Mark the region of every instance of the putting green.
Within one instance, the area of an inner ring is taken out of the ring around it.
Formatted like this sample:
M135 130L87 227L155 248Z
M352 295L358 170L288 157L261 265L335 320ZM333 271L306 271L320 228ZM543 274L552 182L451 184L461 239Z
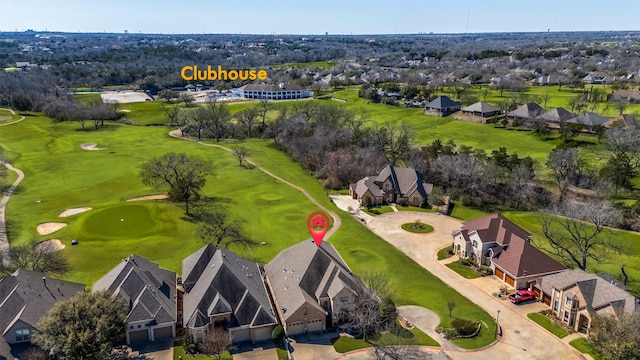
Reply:
M117 205L99 210L87 217L83 225L84 230L90 234L113 237L138 237L149 233L156 228L157 223L154 220L148 208L144 205L132 204L126 204L122 205Z

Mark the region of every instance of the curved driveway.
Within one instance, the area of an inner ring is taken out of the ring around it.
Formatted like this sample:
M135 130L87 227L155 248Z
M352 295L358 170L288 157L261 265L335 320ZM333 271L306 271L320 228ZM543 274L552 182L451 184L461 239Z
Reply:
M500 310L499 319L503 334L499 343L483 350L469 351L458 351L444 350L452 359L485 359L489 360L506 359L538 359L542 360L557 359L582 359L570 346L531 322L516 311L513 304L499 300L481 290L436 260L436 251L452 243L452 231L459 229L461 222L451 217L427 212L401 212L388 213L375 217L367 226L375 233L410 257L419 264L493 316ZM413 234L401 230L400 225L418 220L432 225L435 231L429 234Z

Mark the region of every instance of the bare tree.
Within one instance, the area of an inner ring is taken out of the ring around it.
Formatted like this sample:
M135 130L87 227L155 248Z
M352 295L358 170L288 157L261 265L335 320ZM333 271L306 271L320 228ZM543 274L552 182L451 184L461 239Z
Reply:
M0 273L9 274L20 268L43 273L57 275L62 275L68 273L71 268L67 258L60 252L45 248L37 240L33 239L26 244L12 247L10 251L12 261L9 267L5 267L0 264Z
M255 106L255 108L260 116L262 121L261 126L263 130L266 128L266 117L269 110L271 110L272 106L270 102L269 101L265 99L261 99Z
M222 102L217 102L215 99L208 102L206 107L205 126L208 132L218 141L227 134L228 129L231 119L231 115L226 105Z
M258 114L259 108L255 107L247 108L240 111L235 114L235 117L239 125L247 137L251 138L253 134L253 129L255 128L259 113Z
M590 338L600 353L605 359L612 360L640 359L640 313L636 312L627 313L618 313L614 315L596 315L592 320Z
M229 331L220 327L215 327L213 330L209 331L205 339L200 343L198 345L199 350L203 353L210 356L214 356L217 360L221 360L224 352L231 348L231 336Z
M578 151L574 148L567 148L565 149L554 149L549 155L547 163L548 168L552 171L559 190L559 203L563 202L566 191L574 176L577 171L578 163Z
M221 247L227 248L232 244L247 248L255 244L251 239L246 237L241 233L240 224L238 220L229 221L226 214L223 212L217 211L219 212L206 212L199 215L202 225L200 231L200 235L203 240Z
M614 234L608 226L613 226L619 221L621 213L604 200L593 203L581 203L573 201L568 201L548 209L547 214L539 215L539 220L542 226L542 231L551 248L548 252L558 255L566 262L574 265L583 270L587 269L589 258L599 263L608 259L612 252L621 252L621 243L615 241Z
M168 121L168 125L170 126L179 125L180 109L177 105L174 105L168 102L162 102L160 105L162 109L167 117Z
M192 157L182 153L168 153L160 157L153 158L144 164L140 173L143 183L148 186L152 186L158 188L168 188L169 199L173 201L185 203L185 213L189 215L189 204L199 199L199 192L206 182L206 178L213 170L212 166L206 162L198 158Z
M412 360L425 359L425 354L415 347L415 343L412 339L399 336L394 337L388 336L381 336L380 340L375 343L374 348L374 355L376 360Z
M456 308L457 304L455 301L456 300L449 300L447 303L447 308L449 312L449 315L451 318L453 310Z
M615 126L609 129L605 132L606 138L607 151L605 155L607 162L601 171L601 174L610 179L615 187L613 196L617 196L618 188L634 188L631 179L636 175L640 165L640 128L636 125L629 124L624 126Z

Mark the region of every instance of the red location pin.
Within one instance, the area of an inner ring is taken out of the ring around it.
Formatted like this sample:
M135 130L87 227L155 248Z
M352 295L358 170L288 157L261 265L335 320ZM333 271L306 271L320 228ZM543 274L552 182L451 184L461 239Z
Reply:
M308 228L317 246L319 247L328 229L329 225L329 217L324 213L319 211L313 213L308 217L307 222Z

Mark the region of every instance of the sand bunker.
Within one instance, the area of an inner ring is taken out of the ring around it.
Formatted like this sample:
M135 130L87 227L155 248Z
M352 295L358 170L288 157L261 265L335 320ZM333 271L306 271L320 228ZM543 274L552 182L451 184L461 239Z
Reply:
M118 110L119 112L128 113L132 111L129 109L120 109Z
M9 120L13 117L9 116L0 116L0 121L4 121Z
M143 92L125 91L116 91L114 92L104 92L100 94L103 103L129 103L138 102L153 101L153 98L147 94Z
M99 148L97 147L97 143L88 143L86 144L81 144L81 148L85 150L91 151L100 150L106 150L106 148Z
M126 201L130 202L132 201L151 200L161 200L169 198L167 194L156 194L154 195L149 195L136 197L127 199Z
M66 217L74 215L80 213L88 211L92 209L91 207L77 207L79 208L74 208L68 209L63 211L58 214L59 217Z
M49 253L61 250L65 248L65 245L58 239L50 239L40 242L36 247L36 249L41 253Z
M65 223L51 222L49 223L44 223L40 224L37 226L37 230L40 235L45 235L50 234L59 230L68 225Z

